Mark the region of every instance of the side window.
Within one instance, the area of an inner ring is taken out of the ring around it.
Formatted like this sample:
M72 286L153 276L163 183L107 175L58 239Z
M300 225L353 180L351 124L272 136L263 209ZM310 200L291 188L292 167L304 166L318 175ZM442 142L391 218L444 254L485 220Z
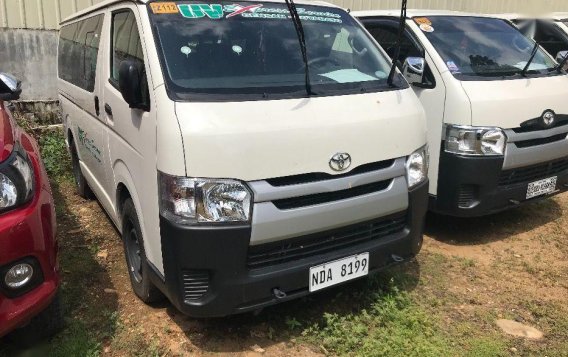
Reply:
M542 47L554 57L556 57L559 51L568 50L568 39L555 24L542 21L538 21L535 36L535 41L539 42Z
M142 48L136 20L133 12L129 10L121 11L113 14L112 25L112 31L111 76L111 81L118 85L119 74L119 70L121 62L127 60L132 60L137 61L141 64L144 65L144 60Z
M387 20L379 22L375 21L371 22L364 22L364 24L369 33L377 40L391 58L395 56L397 47L398 33L399 28L397 22ZM417 41L412 38L408 30L403 33L399 59L397 66L401 71L405 59L409 57L425 57L425 51ZM431 88L435 87L435 78L429 66L427 64L425 71L423 83L426 87Z
M65 26L60 30L59 53L59 58L58 69L60 78L90 92L94 92L100 37L104 15L98 15L82 21Z
M392 58L396 53L398 34L398 27L375 25L371 25L366 28L385 50L390 57ZM400 58L402 62L408 57L423 57L424 51L416 45L414 41L413 42L405 31L402 41L401 46Z

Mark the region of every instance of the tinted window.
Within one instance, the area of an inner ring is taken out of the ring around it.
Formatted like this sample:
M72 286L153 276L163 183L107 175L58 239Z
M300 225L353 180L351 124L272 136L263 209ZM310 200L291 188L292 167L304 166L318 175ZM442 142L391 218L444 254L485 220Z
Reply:
M423 18L419 24L422 30L447 65L452 74L462 79L469 79L466 77L491 77L498 78L506 76L520 76L522 71L526 66L535 47L535 42L526 37L516 28L504 20L491 18L446 16L432 16L427 19L427 24ZM527 74L538 75L555 73L555 63L545 51L538 48Z
M391 58L396 55L399 26L399 22L385 19L377 20L372 19L370 20L363 20L363 23L369 32L385 50ZM409 57L425 57L425 52L421 45L413 38L407 29L403 34L399 57L397 65L401 71L402 69L404 61ZM435 78L430 68L427 64L426 66L423 85L435 86Z
M60 78L90 92L94 91L97 64L97 60L103 19L104 15L99 15L88 19L62 27L60 31L59 52L59 59L58 66Z
M112 40L112 45L111 68L112 68L111 79L117 83L118 83L120 65L122 61L129 60L133 60L143 65L144 61L143 53L138 29L135 17L133 12L129 10L116 13L113 15L112 28L113 35Z
M210 4L198 4L178 1L175 13L165 14L152 14L151 18L158 43L168 87L181 97L192 94L245 95L266 97L272 95L303 95L306 90L305 80L306 70L298 37L286 5L272 2L254 4L223 1ZM297 6L305 34L310 80L313 91L317 94L356 92L387 89L386 80L390 69L388 61L361 26L344 10L331 7L305 5Z

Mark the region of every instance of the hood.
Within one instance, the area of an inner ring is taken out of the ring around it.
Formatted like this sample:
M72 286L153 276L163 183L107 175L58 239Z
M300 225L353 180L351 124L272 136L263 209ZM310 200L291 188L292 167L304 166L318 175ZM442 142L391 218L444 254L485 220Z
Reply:
M6 108L5 109L4 103L0 101L0 162L2 162L8 158L12 152L14 145L14 133L12 124L10 114Z
M410 89L402 90L368 94L268 101L217 103L176 103L176 112L184 141L187 175L191 177L222 178L231 178L249 181L309 173L343 174L363 164L406 156L426 143L425 116L418 100ZM330 160L336 153L348 153L353 160L349 169L339 173L332 170L329 165Z
M476 126L495 126L507 129L519 127L522 122L541 117L546 110L552 110L557 114L568 115L568 75L547 77L509 80L481 81L461 81L462 85L471 102L471 125Z

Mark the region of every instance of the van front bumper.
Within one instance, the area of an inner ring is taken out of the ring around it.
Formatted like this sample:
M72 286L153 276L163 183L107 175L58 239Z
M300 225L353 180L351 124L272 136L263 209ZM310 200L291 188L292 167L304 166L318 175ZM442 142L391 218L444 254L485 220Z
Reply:
M568 190L568 156L538 163L530 163L530 165L511 168L507 166L506 157L480 157L466 156L449 153L442 150L440 158L440 164L437 197L430 197L430 209L437 213L453 216L464 217L472 217L488 215L519 206L525 203L538 201ZM550 194L527 199L527 191L530 183L549 178L557 177L556 191Z
M309 294L308 281L310 268L327 262L365 252L370 254L370 273L379 271L393 265L413 258L421 250L424 219L427 209L427 198L428 182L409 192L409 206L406 211L393 215L399 218L404 215L401 230L377 239L364 240L360 243L343 245L339 248L324 250L319 254L307 256L289 261L284 260L274 264L262 264L251 266L251 252L257 249L250 245L252 226L196 227L177 226L161 216L161 235L165 278L156 273L152 274L152 280L181 312L192 317L219 317L252 311ZM336 234L344 234L351 226L316 234L323 239L328 239ZM275 297L274 289L284 292L285 296ZM373 222L364 222L353 226L359 227ZM387 220L393 217L381 217Z

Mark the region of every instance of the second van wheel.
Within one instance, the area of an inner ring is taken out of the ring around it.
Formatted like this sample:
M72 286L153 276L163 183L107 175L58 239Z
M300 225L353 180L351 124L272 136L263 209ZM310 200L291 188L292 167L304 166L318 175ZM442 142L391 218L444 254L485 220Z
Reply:
M76 149L75 142L71 137L70 144L70 150L72 165L72 169L74 178L77 188L77 192L79 196L85 199L93 199L94 195L87 182L81 170L79 159Z
M141 230L137 214L132 200L128 198L123 205L123 228L122 235L128 271L133 291L144 303L151 303L159 301L163 299L162 293L151 282L149 276L149 268L146 257Z

